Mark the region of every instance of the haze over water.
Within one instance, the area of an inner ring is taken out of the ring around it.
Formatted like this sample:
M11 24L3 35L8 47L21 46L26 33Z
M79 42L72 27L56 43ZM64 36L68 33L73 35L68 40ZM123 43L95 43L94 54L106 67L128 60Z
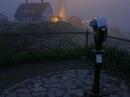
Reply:
M68 15L71 16L77 16L82 18L93 17L97 17L102 16L108 19L109 23L112 26L116 26L122 30L120 31L126 32L130 32L130 10L129 12L130 6L130 0L65 0L68 2L67 5ZM26 0L0 0L0 13L2 13L6 15L9 19L10 20L14 20L14 14L19 4L25 1ZM57 7L57 1L59 0L49 0L51 3L51 4L55 10L56 13ZM39 0L28 0L31 1L41 1Z

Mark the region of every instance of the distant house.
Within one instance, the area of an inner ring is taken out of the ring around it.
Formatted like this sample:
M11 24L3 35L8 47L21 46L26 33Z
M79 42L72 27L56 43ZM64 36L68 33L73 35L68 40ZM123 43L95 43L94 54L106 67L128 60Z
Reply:
M74 25L81 27L83 26L82 21L79 17L76 16L72 16L68 18L68 22Z
M1 13L0 14L0 23L4 23L8 21L8 18L4 15Z
M41 0L41 2L35 3L37 2L33 3L35 2L30 2L30 3L26 1L25 3L20 4L20 5L17 9L15 14L15 18L16 22L26 23L30 23L31 21L31 23L40 22L51 21L51 18L53 14L53 11L51 6L49 2L44 2L44 0Z

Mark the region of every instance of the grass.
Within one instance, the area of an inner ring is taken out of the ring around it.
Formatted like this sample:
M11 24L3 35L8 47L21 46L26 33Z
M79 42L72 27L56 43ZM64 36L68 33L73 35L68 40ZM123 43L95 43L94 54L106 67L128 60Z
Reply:
M47 60L55 60L78 59L82 59L84 56L88 58L87 59L94 63L95 61L95 55L93 51L92 53L92 48L87 48L89 49L83 48L79 48L81 49L52 49L45 51L21 51L21 52L9 50L8 49L2 50L1 48L0 53L0 60L1 66L5 66L5 67L9 65L10 66L20 64L31 62L41 62ZM120 50L113 48L105 48L104 57L105 68L107 68L107 66L110 68L114 68L112 69L122 66L120 67L126 68L128 69L130 62L129 57L130 59L130 53L129 55L126 51ZM114 65L112 64L116 64L116 66Z
M7 50L9 51L1 51L0 57L0 61L1 65L0 66L5 67L10 67L15 66L19 64L29 63L40 62L48 60L57 60L72 59L81 59L84 55L85 57L87 53L85 48L80 48L82 49L52 49L45 51L27 51L21 52L11 51Z
M95 64L95 55L92 51L92 48L87 48L89 49L83 48L79 48L81 49L52 49L45 51L25 51L19 52L8 50L0 50L0 67L7 68L8 68L21 65L27 63L36 63L45 61L49 61L53 60L54 61L63 60L78 59L76 60L83 59L83 57L87 57L85 58L90 61L94 64ZM105 48L104 51L103 59L104 59L103 69L107 71L111 74L117 77L130 81L130 54L128 52L114 48Z
M125 80L130 81L130 53L126 52L128 51L121 50L114 48L107 48L105 49L104 58L104 64L103 68L108 71L109 71L109 73L115 76L124 80L127 79Z

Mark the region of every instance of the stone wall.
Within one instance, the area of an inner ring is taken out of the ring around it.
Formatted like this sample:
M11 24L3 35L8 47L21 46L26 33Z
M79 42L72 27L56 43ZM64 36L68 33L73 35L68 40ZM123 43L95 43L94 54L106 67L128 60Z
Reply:
M87 37L87 33L85 32L64 32L62 33L18 33L8 34L0 34L0 48L10 49L15 50L22 51L20 50L24 51L33 50L41 50L54 49L58 49L62 48L67 49L81 48L85 48L87 46L87 42L89 47L90 46L94 45L94 38L93 34L88 33L88 39ZM105 47L113 47L126 50L130 50L130 40L122 39L114 37L108 37L107 41L104 44Z
M50 34L48 33L23 33L19 34L21 33L13 34L4 34L0 35L0 47L12 49L17 50L43 50L50 49L65 48L69 49L74 48L79 48L86 47L86 33L81 33L83 32L79 33L80 32L76 33L53 33L55 34L51 33Z

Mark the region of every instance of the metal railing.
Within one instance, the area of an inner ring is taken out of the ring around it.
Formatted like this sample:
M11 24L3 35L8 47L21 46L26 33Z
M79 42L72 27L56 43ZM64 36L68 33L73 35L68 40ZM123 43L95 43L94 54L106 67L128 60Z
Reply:
M6 44L9 40L21 41L25 42L25 40L29 40L30 37L34 37L32 38L36 41L38 38L39 36L42 41L43 38L48 39L49 42L50 40L49 41L50 37L51 37L51 39L55 37L55 39L60 37L65 39L64 40L63 42L62 40L62 43L66 41L68 40L66 39L70 39L74 41L73 42L74 44L78 43L79 44L83 46L81 47L88 47L94 44L94 35L93 33L88 31L84 32L61 32L63 31L59 32L51 32L43 33L45 32L41 33L43 32L39 33L34 33L26 32L18 31L18 29L14 29L16 28L12 25L9 25L12 27L8 27L11 29L8 29L8 33L0 33L0 41L1 39L5 41L6 41ZM106 42L104 43L105 47L114 47L119 49L128 50L129 52L130 48L130 40L116 37L110 36L108 36L108 38ZM25 37L23 39L23 40L20 38L19 40L18 37ZM14 33L11 32L10 34L9 31L13 31ZM60 41L63 39L58 40ZM70 43L68 42L67 42L68 44ZM13 26L13 30L12 28ZM7 38L7 42L6 40ZM53 43L55 43L54 41Z

